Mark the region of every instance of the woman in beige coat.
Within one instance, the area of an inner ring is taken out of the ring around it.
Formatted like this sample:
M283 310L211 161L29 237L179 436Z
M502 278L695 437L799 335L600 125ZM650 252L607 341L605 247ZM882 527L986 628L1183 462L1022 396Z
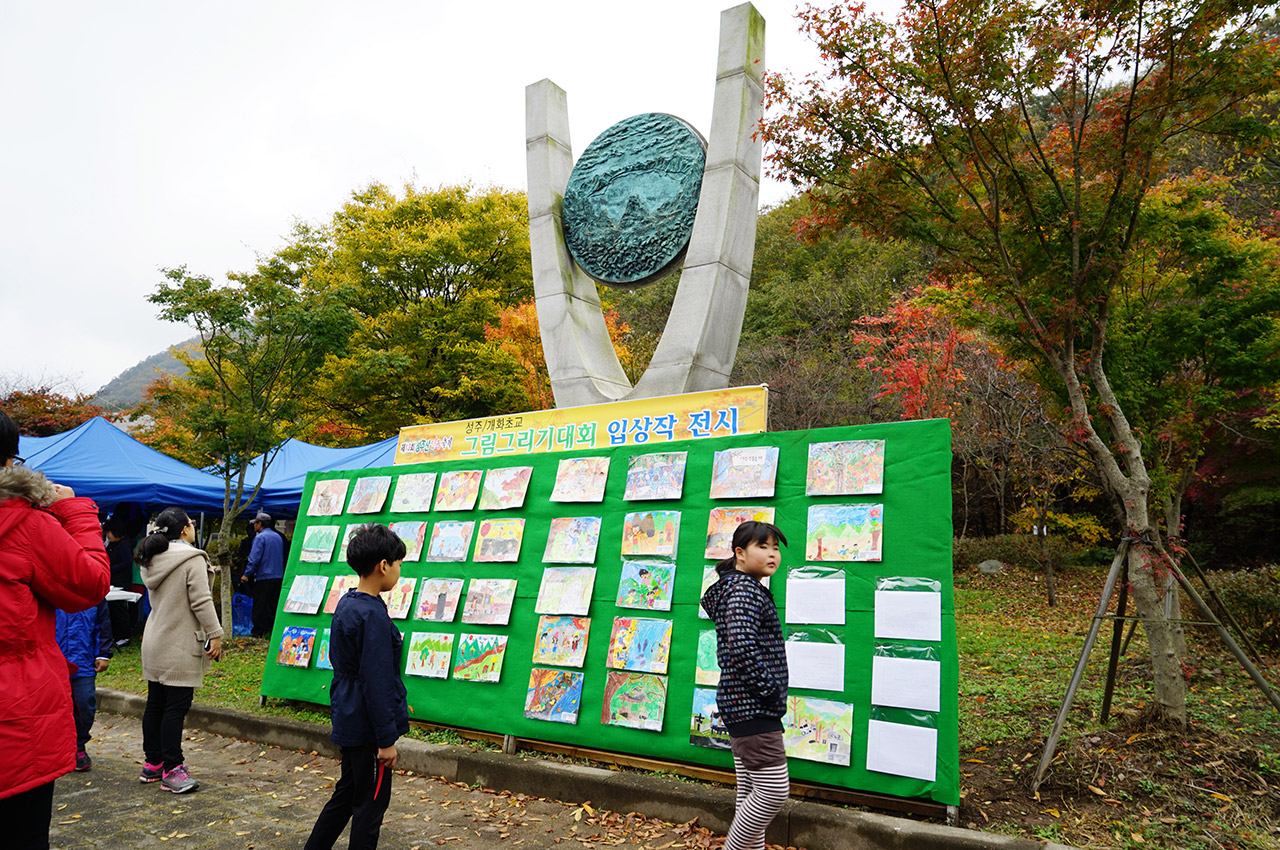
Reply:
M147 588L151 606L141 645L143 672L148 684L147 704L142 717L145 763L139 780L145 783L160 781L164 789L176 793L192 792L199 786L185 767L181 746L184 719L192 701L194 688L202 686L204 670L221 655L222 630L211 594L212 573L207 553L194 547L195 527L183 509L170 507L161 512L156 520L156 531L142 540L137 550L143 582Z

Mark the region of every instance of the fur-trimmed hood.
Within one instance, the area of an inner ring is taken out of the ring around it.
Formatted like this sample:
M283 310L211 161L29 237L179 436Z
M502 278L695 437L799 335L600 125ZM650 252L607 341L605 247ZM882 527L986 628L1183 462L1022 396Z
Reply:
M17 467L0 467L0 502L13 498L21 498L38 507L46 507L54 502L56 495L55 487L42 473L32 468L21 466Z

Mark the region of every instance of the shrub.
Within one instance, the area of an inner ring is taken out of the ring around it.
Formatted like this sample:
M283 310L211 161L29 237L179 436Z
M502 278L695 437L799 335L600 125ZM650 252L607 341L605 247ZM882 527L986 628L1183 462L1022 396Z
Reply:
M1032 534L1008 534L982 538L956 538L953 542L954 570L960 571L974 568L983 561L993 559L1008 565L1036 571L1043 569L1041 558L1041 540ZM1047 550L1055 569L1062 569L1067 551L1065 540L1049 536Z
M1209 578L1218 595L1250 637L1260 645L1273 648L1280 647L1280 566L1271 565L1259 569L1211 573Z

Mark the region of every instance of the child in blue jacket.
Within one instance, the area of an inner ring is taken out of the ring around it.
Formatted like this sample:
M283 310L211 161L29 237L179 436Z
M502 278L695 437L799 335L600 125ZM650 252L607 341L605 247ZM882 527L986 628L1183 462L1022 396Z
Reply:
M350 819L351 823L350 848L375 848L391 791L391 771L397 762L396 740L408 731L407 693L400 676L402 639L379 595L395 587L407 549L401 539L386 526L372 524L360 527L351 537L346 560L360 576L358 585L339 600L331 624L330 655L334 675L330 691L332 728L331 740L342 749L341 776L317 820L304 850L330 850Z
M83 611L69 614L61 610L55 610L55 633L57 642L66 660L77 668L70 676L77 740L76 771L88 771L93 762L85 750L96 713L96 674L107 670L114 652L112 627L108 606L104 599L96 606Z

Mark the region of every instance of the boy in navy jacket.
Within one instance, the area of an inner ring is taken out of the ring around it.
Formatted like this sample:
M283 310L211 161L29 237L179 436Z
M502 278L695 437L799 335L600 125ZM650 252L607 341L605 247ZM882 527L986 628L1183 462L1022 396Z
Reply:
M396 739L409 730L406 691L400 676L401 638L379 594L396 586L407 547L388 527L374 524L361 527L352 535L347 552L347 561L360 576L359 585L340 598L331 623L330 650L334 678L330 690L333 741L342 751L342 772L305 845L305 850L330 850L350 819L350 848L375 848L390 797L392 769L397 761Z
M77 741L75 771L88 771L93 762L85 750L96 715L96 673L106 671L114 652L112 627L107 603L102 601L96 606L73 614L55 609L55 638L66 660L77 668L70 676Z

